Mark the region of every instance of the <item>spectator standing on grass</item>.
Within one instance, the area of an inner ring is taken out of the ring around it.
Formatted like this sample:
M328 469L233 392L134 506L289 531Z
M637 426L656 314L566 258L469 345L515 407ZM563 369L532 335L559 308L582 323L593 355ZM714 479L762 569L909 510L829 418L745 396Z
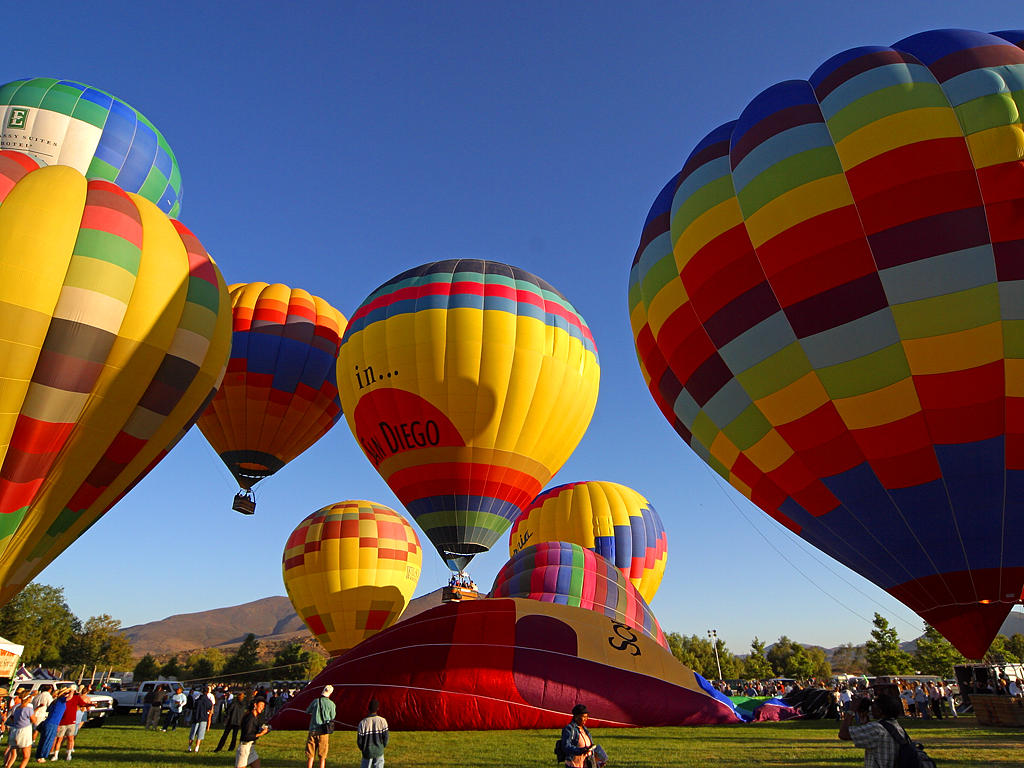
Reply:
M336 713L336 707L330 697L333 692L333 685L324 685L321 695L307 707L306 711L310 716L305 752L307 759L307 768L313 768L314 757L319 756L319 768L325 768L329 747L329 741L330 735L333 731L333 723Z
M208 684L193 703L193 721L190 731L189 752L199 752L201 744L211 723L214 701Z
M88 695L88 685L81 692L75 691L67 699L64 714L57 729L57 735L51 759L57 759L64 739L67 739L67 760L71 760L75 747L75 741L80 721L80 716L84 716L93 705Z
M838 738L845 741L853 741L854 745L865 750L864 768L893 768L897 749L896 742L882 722L886 722L906 739L906 733L897 721L902 712L902 705L898 698L888 695L882 695L860 711L864 720L859 724L854 725L854 713L848 712L844 716L839 729Z
M177 685L175 692L169 699L167 715L164 722L162 730L165 732L169 730L176 730L182 712L187 701L187 697L184 693L181 685Z
M236 744L236 737L238 736L242 721L245 715L251 708L246 706L246 695L242 692L231 697L225 712L225 725L220 739L217 746L213 751L218 752L222 750L229 734L231 738L229 750L235 750Z
M67 698L72 692L72 688L61 688L57 692L47 710L46 718L39 723L39 740L36 753L37 762L45 762L49 757L54 745L60 721L65 713Z
M372 699L369 704L367 716L359 722L357 729L357 745L362 755L361 768L384 768L384 751L388 744L389 738L388 722L378 714L379 704L376 699Z
M266 701L261 697L255 697L251 708L242 719L240 729L240 740L236 755L235 764L236 768L245 768L249 766L260 768L261 763L260 758L255 749L255 741L269 731L269 726L262 723L262 716L266 706Z
M22 758L18 768L25 768L29 761L33 737L33 725L37 722L34 718L34 710L27 693L24 697L16 695L12 704L12 711L8 720L9 728L9 742L5 757L5 768L12 768L20 751Z
M168 696L167 688L162 684L158 684L153 692L151 706L146 718L145 725L146 729L158 730L160 718L164 703Z

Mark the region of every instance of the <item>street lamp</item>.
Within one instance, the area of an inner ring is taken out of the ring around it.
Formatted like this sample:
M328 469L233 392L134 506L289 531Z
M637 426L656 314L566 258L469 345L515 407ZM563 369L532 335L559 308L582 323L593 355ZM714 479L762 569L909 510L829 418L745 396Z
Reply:
M718 680L723 680L718 650L717 649L717 629L709 629L706 633L711 640L714 651L718 673Z

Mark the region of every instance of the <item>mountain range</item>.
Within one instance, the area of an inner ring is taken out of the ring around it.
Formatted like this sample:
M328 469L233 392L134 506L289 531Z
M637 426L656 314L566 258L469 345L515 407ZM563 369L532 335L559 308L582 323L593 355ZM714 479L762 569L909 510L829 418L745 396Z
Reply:
M311 639L311 635L295 612L287 596L273 596L234 606L194 613L173 615L161 620L128 627L122 630L132 642L135 657L140 657L148 653L158 657L167 657L212 647L231 652L251 631L266 648L294 641ZM403 620L436 606L442 601L440 589L411 601L403 615ZM1013 612L1007 618L999 632L1009 637L1016 633L1024 634L1024 614ZM907 650L916 650L916 639L900 644ZM826 649L826 653L830 656L833 649Z

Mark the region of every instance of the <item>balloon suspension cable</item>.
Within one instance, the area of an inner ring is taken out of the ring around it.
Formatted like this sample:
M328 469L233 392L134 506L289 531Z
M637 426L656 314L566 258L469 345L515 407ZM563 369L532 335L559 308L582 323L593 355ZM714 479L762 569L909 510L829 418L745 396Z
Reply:
M761 537L770 546L797 572L820 591L849 612L869 624L873 623L872 619L867 618L827 591L820 584L801 569L773 542L763 532L732 497L724 486L722 478L709 466L705 463L705 467L723 494L748 523ZM888 612L889 609L848 581L840 574L827 565L816 560L820 564L828 568L831 572L857 591ZM894 617L917 630L919 629L916 625L900 616Z

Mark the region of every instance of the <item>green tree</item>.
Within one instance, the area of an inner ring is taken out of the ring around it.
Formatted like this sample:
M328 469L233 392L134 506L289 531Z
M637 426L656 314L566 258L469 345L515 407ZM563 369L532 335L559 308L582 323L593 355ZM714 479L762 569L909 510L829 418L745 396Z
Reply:
M155 679L159 673L159 664L153 655L146 653L135 666L133 672L133 679L137 684L149 680Z
M305 678L312 653L302 647L301 642L293 641L281 648L275 655L271 666L275 669L273 677L283 679L300 679Z
M803 680L813 676L814 665L806 649L798 643L793 643L793 651L786 660L784 671L785 676Z
M775 676L786 676L787 663L789 659L795 652L795 644L787 636L783 635L778 640L767 652L766 657L769 662L772 666Z
M180 679L183 675L183 670L175 654L159 669L159 675L165 678L172 679Z
M747 657L744 663L743 672L744 677L750 679L768 679L774 676L774 671L770 663L765 656L765 643L755 636L751 643L751 652Z
M1009 647L1009 638L1001 634L996 636L985 655L986 660L997 663L1013 663L1021 661Z
M895 675L908 674L914 671L913 658L899 647L899 637L896 629L890 626L887 620L876 612L873 621L874 628L870 634L872 638L865 643L865 652L868 664L869 672L874 675Z
M59 666L61 659L61 650L79 627L79 622L66 603L63 588L31 583L0 609L0 635L14 642L25 646L22 658L27 665Z
M917 641L916 664L917 669L923 674L936 675L942 677L950 677L953 673L953 665L964 661L964 657L931 625L925 624L924 633Z
M833 654L831 664L832 670L837 673L852 674L865 674L868 668L864 645L854 645L850 642L837 647Z
M244 673L256 671L261 668L259 660L259 642L253 633L249 633L236 652L227 659L223 671L224 675L240 675Z
M191 679L210 679L221 673L225 666L226 661L223 652L216 648L209 648L190 654L187 663L187 676Z
M1006 642L1006 649L1019 659L1024 659L1024 634L1016 633Z
M810 672L809 677L827 681L832 677L832 668L827 659L824 649L817 647L809 647L805 649L810 661Z
M107 614L88 618L79 632L73 634L65 644L62 654L63 661L67 664L122 669L127 668L132 658L132 649L131 642L121 630L121 622Z
M744 664L730 652L721 637L713 645L710 638L702 638L695 635L683 636L678 633L671 633L666 636L670 649L679 661L708 679L718 679L718 664L715 657L716 645L718 650L718 660L721 664L723 680L739 677Z

